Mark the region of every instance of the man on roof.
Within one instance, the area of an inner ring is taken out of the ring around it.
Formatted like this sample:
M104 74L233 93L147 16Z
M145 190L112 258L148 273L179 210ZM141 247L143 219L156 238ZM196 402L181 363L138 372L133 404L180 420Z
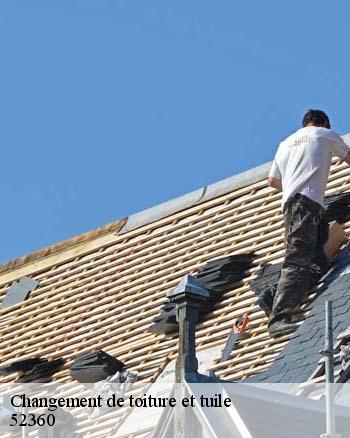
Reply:
M275 337L290 333L298 327L291 322L293 313L298 310L305 294L311 285L311 268L317 254L319 266L327 264L323 248L325 242L320 239L325 191L329 174L332 156L335 155L350 164L350 151L349 147L340 136L330 129L329 117L321 110L309 110L305 115L302 122L302 128L280 143L270 171L268 182L269 186L283 192L282 205L285 227L285 256L269 319L269 331L271 336Z

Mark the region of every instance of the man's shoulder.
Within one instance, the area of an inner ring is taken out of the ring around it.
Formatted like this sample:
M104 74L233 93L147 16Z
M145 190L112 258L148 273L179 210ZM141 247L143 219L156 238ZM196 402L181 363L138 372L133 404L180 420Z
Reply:
M283 140L280 144L280 146L291 144L298 140L300 138L304 138L308 137L309 141L313 139L313 140L322 139L327 139L328 141L337 140L341 138L339 134L334 131L327 128L311 126L307 127L301 128L290 135Z
M330 140L335 139L339 139L340 137L341 136L334 131L333 130L321 127L313 127L312 126L313 130L311 133L313 136L318 137L325 138Z

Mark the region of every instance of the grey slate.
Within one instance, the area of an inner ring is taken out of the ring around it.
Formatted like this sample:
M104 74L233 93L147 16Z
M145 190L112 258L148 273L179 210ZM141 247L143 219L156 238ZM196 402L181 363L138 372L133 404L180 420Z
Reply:
M27 295L32 291L38 286L39 282L29 277L22 277L21 279L13 283L7 292L1 304L0 308L6 308L21 302L26 299Z

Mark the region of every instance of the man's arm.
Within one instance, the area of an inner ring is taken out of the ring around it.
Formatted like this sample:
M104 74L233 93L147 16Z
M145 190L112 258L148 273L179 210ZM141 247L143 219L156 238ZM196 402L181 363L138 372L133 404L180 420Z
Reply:
M271 167L268 178L268 185L273 188L281 192L282 190L282 176L276 160L275 158L274 160Z
M281 192L282 192L282 181L280 179L273 177L268 177L268 185L273 188ZM350 157L349 155L349 159L350 161Z
M350 149L349 145L345 142L343 138L334 132L330 130L327 133L327 137L330 142L332 152L339 158L346 162L346 163L350 165Z

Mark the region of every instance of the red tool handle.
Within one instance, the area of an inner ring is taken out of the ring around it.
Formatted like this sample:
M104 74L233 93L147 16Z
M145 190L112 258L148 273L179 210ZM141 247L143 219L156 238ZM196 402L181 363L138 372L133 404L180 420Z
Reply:
M249 318L248 313L246 313L242 316L244 317L237 318L234 324L234 330L235 332L240 334L244 333L249 323Z

